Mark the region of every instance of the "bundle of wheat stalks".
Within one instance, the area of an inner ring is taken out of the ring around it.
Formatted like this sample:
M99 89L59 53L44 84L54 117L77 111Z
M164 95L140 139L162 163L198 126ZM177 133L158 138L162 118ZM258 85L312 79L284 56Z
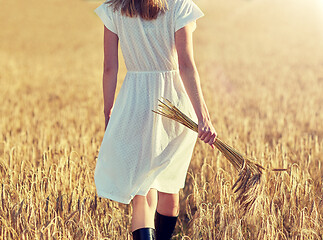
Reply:
M250 158L243 156L236 150L221 140L217 137L215 142L213 144L229 161L239 172L239 176L232 188L237 195L236 201L240 204L242 210L245 212L251 208L257 197L259 193L260 187L260 183L263 167ZM163 98L165 102L159 101L158 110L153 112L174 120L197 132L198 132L198 125L188 117L176 107L168 100ZM271 169L274 171L284 171L287 169Z

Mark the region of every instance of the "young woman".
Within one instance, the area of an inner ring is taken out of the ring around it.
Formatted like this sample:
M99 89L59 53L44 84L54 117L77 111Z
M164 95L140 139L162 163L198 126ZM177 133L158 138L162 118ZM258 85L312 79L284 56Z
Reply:
M94 177L98 196L127 204L132 203L133 211L131 228L134 239L170 239L175 227L179 211L179 190L184 187L187 171L197 137L195 133L178 123L155 114L151 111L157 109L158 101L161 97L167 98L180 109L198 123L199 128L198 137L206 143L212 145L216 137L216 133L210 119L200 86L200 80L193 56L193 47L192 34L196 27L196 20L204 15L202 11L190 0L109 0L98 7L95 11L104 24L104 49L103 86L105 125L106 129L100 148ZM127 69L127 73L119 93L114 104L118 67L118 45L119 41Z

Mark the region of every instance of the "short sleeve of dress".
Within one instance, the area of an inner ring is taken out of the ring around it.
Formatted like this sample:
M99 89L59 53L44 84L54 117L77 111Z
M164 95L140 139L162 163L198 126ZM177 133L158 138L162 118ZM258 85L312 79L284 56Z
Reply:
M177 11L175 15L176 20L175 21L175 32L180 29L184 27L186 25L191 22L195 22L194 31L196 27L196 20L201 17L205 15L204 14L198 6L191 0L181 0L179 1L180 5L177 9Z
M94 11L100 18L106 27L111 31L116 34L117 34L117 30L115 24L113 20L113 11L111 7L107 4L106 3L102 3L99 7L97 7Z

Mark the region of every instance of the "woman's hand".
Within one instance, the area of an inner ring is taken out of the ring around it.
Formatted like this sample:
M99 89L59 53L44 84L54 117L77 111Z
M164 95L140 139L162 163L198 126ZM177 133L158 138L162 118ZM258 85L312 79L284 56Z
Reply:
M201 140L210 145L213 149L215 148L213 144L216 140L217 136L217 134L210 120L204 119L198 121L198 136Z

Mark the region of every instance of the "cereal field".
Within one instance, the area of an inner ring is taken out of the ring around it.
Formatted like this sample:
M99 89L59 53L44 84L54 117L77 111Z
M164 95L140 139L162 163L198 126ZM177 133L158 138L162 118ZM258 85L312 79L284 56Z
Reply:
M234 201L235 196L231 188L239 174L219 152L198 141L190 165L185 188L180 191L180 213L173 239L322 239L323 235L323 53L323 0L197 0L198 4L206 15L198 21L198 27L194 34L194 50L204 95L215 127L219 136L244 154L253 157L266 168L280 167L287 168L286 172L267 172L262 176L263 187L252 212L242 216ZM132 209L130 205L121 204L97 197L93 177L98 152L104 132L102 85L103 45L103 25L93 11L102 2L75 0L29 0L0 0L0 181L0 239L131 239L130 225ZM118 90L126 71L121 58Z

